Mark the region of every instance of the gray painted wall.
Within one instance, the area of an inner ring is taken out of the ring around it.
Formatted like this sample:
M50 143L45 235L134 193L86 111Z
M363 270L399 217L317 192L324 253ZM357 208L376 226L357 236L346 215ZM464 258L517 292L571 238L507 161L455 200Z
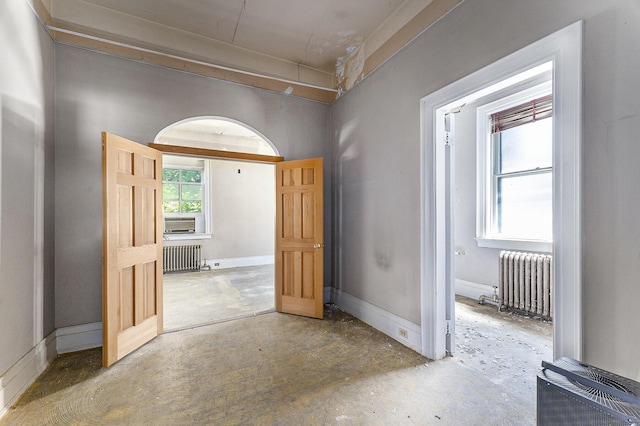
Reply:
M199 116L224 116L246 123L267 137L286 159L325 157L325 171L330 165L329 124L329 106L319 103L135 62L60 44L56 48L56 220L55 224L56 264L56 328L101 321L101 153L100 132L107 131L143 143L151 142L158 132L167 126L185 118ZM330 259L330 216L325 213L325 258ZM326 212L330 211L330 173L326 171L325 186ZM325 277L330 277L330 262L325 263Z
M636 0L543 0L537 1L467 0L406 47L332 106L332 132L334 188L335 285L342 290L416 323L420 322L419 254L420 196L420 99L425 96L519 49L580 19L584 19L583 176L583 269L584 361L639 380L640 318L637 302L640 298L640 228L637 224L637 211L640 206L640 168L637 163L640 158L640 98L636 89L640 86L640 7Z
M53 240L53 196L54 192L53 169L53 42L40 26L25 1L3 1L0 5L0 139L0 376L54 329L54 298L53 275L54 263Z
M476 186L477 178L476 155L476 108L486 102L476 102L465 106L455 117L455 208L455 249L464 251L465 255L455 256L455 278L475 283L494 286L498 285L498 260L499 249L478 247L475 240L476 234Z

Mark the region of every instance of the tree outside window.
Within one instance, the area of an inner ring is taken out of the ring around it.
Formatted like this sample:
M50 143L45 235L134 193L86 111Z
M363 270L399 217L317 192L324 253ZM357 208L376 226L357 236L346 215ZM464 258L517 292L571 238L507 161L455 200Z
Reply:
M163 168L163 209L164 213L203 213L203 188L202 177L203 173L202 169L172 168Z

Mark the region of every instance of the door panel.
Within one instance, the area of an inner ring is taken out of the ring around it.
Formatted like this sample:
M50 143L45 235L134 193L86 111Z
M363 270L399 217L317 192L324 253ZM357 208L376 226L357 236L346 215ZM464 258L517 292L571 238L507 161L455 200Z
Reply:
M276 311L318 318L323 318L323 189L322 158L276 163L276 251L275 256L276 268Z
M162 331L162 154L158 151L108 133L103 133L103 348L103 365L107 367L150 340Z

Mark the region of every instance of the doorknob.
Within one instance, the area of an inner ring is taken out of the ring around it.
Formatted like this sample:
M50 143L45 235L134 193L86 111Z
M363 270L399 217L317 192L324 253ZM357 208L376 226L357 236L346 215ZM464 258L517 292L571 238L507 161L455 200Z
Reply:
M316 249L323 247L323 244L317 243L312 246Z

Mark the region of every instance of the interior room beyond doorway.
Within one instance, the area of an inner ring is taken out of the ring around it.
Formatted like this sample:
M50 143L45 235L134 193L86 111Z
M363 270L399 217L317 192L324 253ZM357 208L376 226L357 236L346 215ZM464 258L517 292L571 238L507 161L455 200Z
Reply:
M177 155L165 153L163 161L164 267L164 329L168 331L221 321L274 310L274 249L275 197L274 166L269 163L214 157L210 153L246 154L246 157L277 155L276 150L266 138L244 124L217 117L198 117L176 123L160 132L154 141L156 146L180 147L194 150L195 154Z

